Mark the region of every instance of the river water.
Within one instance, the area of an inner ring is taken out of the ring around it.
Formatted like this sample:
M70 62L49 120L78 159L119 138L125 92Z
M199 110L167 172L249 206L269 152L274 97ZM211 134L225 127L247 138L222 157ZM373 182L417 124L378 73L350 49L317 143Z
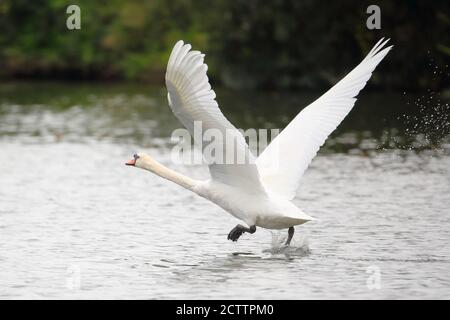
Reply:
M172 183L146 172L125 166L124 162L137 151L146 151L167 166L196 178L208 178L207 169L200 165L191 166L172 163L170 133L180 126L167 106L164 88L149 88L139 85L107 84L8 83L0 85L0 299L110 298L127 299L185 298L244 299L321 299L450 298L450 150L448 101L434 93L420 94L363 94L351 114L330 138L306 173L294 202L306 212L320 220L297 227L292 245L287 248L281 245L287 234L286 230L273 232L259 228L254 235L244 234L235 244L227 240L227 233L239 222L218 207ZM218 90L218 101L227 117L240 128L283 128L303 106L319 94L241 93Z

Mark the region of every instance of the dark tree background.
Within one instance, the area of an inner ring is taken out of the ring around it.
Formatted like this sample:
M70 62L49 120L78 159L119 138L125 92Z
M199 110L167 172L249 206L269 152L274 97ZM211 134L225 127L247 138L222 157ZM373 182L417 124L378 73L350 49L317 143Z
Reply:
M206 52L212 80L228 87L284 89L301 88L321 88L333 83L357 64L380 37L389 37L395 48L383 64L383 72L376 74L373 80L375 86L391 89L449 88L450 32L450 4L449 0L433 1L422 0L400 1L369 1L257 0L196 0L154 0L150 1L88 0L67 1L63 0L0 0L0 78L122 79L157 82L162 82L166 63L173 44L180 39L191 42L194 47ZM66 28L66 7L75 3L81 7L81 30L71 31ZM366 9L371 3L381 7L381 30L368 30L366 26L367 14Z

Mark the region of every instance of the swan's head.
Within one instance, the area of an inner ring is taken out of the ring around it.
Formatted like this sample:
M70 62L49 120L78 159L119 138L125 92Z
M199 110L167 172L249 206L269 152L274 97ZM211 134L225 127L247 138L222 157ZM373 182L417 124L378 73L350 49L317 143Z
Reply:
M132 166L140 168L144 168L145 164L150 164L155 161L153 159L150 155L143 153L138 153L133 155L133 158L126 162L125 164L129 166Z

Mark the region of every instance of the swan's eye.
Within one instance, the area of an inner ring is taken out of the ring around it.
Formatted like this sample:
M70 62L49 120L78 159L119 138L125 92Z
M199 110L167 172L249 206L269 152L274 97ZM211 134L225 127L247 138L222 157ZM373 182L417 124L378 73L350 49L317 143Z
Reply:
M133 156L136 161L139 157L139 155L135 154Z

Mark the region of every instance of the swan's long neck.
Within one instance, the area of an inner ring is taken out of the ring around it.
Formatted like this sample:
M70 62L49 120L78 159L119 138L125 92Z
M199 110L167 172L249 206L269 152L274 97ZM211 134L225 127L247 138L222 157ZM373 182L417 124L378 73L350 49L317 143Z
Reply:
M153 159L142 159L141 168L152 172L161 177L171 181L187 189L191 190L196 185L196 181L184 175L166 167Z

